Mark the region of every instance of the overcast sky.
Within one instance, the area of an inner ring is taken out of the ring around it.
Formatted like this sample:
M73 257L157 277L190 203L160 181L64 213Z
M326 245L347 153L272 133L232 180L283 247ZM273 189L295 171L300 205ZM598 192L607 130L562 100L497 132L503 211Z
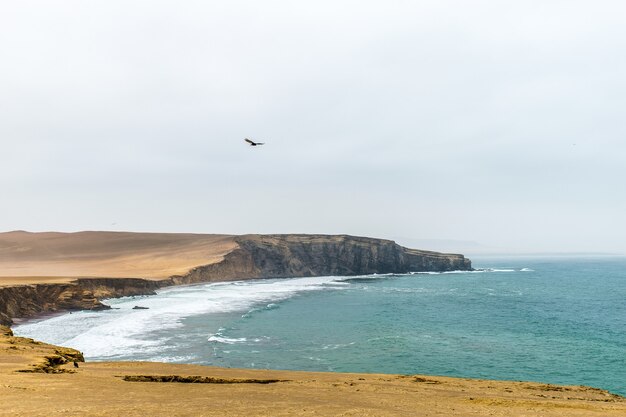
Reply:
M344 233L390 238L465 240L508 251L626 251L626 1L400 1L117 1L19 1L0 4L0 230L112 230L223 233ZM243 141L244 136L268 143L251 149Z

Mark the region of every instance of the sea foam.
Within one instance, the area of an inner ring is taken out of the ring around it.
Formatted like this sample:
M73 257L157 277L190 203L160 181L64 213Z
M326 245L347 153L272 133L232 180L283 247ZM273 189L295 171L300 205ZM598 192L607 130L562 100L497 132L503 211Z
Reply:
M26 323L16 328L17 334L55 344L71 346L82 351L87 358L95 357L105 359L138 355L157 355L167 347L169 339L164 331L182 326L183 319L204 314L238 312L249 314L258 310L269 310L278 308L278 303L303 292L326 290L339 290L346 287L339 281L346 278L333 276L272 280L239 281L167 288L157 292L157 296L139 297L127 297L105 300L113 309L104 311L67 314L44 320ZM209 341L231 344L245 342L242 338L230 339L217 334L209 336ZM138 305L145 309L133 309Z

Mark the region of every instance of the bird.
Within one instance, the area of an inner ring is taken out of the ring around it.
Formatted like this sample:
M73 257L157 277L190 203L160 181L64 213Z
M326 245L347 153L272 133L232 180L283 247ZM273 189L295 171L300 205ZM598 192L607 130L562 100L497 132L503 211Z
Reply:
M263 145L266 143L260 142L255 142L247 138L245 138L244 141L250 144L250 146L256 146Z

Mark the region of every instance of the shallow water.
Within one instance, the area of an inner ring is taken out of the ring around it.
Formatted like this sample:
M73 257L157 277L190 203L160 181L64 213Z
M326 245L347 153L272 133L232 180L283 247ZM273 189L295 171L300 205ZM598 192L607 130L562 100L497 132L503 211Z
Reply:
M485 269L476 272L355 277L319 277L212 284L164 289L155 296L107 300L114 310L95 312L79 312L27 323L15 328L17 334L81 349L88 360L148 360L236 367L358 372L411 373L591 385L626 395L626 259L622 257L589 258L474 258L475 267ZM146 310L132 310L137 305L150 308Z

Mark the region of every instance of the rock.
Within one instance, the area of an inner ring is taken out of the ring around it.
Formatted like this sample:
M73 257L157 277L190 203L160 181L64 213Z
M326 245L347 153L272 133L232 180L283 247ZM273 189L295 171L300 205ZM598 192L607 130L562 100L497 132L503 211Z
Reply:
M8 326L0 325L0 336L12 337L13 336L13 332L12 331Z
M1 311L0 312L0 325L5 326L9 326L13 324L13 322L11 318L5 313Z

